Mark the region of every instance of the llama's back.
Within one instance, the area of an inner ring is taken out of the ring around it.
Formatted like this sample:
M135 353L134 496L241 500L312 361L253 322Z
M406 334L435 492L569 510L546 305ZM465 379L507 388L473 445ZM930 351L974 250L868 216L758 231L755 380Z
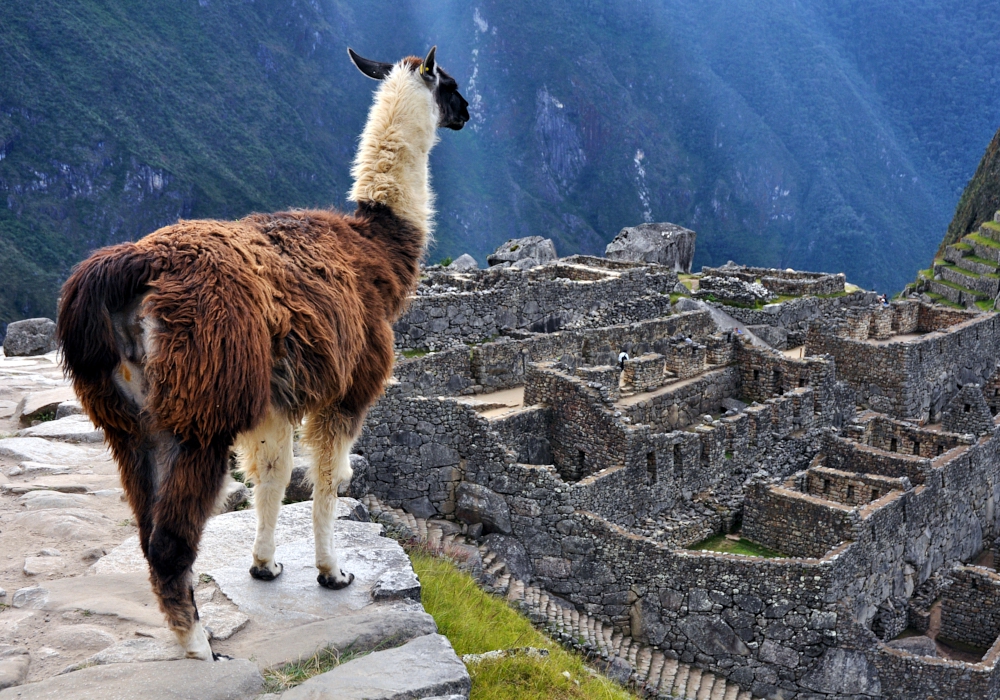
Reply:
M355 221L334 212L294 212L252 216L238 222L184 221L151 234L140 241L101 249L79 265L64 287L58 327L68 370L83 404L98 424L110 428L116 412L143 410L155 417L156 429L166 429L181 438L202 442L223 434L232 436L257 425L270 403L295 416L347 398L353 389L368 395L379 392L392 366L392 338L378 281L388 275L364 275L385 265L374 246L349 225ZM364 376L355 376L361 357L367 358Z

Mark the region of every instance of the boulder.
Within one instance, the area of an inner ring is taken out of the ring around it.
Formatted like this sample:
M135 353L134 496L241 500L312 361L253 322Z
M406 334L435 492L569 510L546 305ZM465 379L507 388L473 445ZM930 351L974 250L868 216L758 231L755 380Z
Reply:
M54 351L57 347L55 336L56 323L47 318L35 318L14 322L8 325L7 332L3 345L4 352L7 357L42 355Z
M690 273L695 247L696 232L667 222L642 224L638 226L623 228L611 243L606 247L605 256L613 260L653 263L670 267L676 271Z
M509 509L503 498L493 491L483 486L463 481L459 486L456 493L456 507L455 516L460 520L469 524L482 523L485 533L497 532L508 536L512 531Z
M530 236L522 238L508 240L487 257L487 261L490 266L494 266L504 263L516 263L522 260L529 259L535 265L551 262L558 258L553 241L539 236Z
M508 570L514 578L526 582L530 581L533 572L530 558L524 546L515 537L494 533L485 538L486 545L505 563Z
M731 655L749 656L750 650L728 624L716 616L695 614L684 618L679 622L679 626L686 636L702 651L710 656Z
M465 272L479 269L477 261L470 254L462 254L449 265L447 269L454 272Z
M831 694L855 695L859 694L881 696L881 687L877 669L866 657L863 652L837 648L833 648L826 651L819 661L800 681L801 686L817 692Z

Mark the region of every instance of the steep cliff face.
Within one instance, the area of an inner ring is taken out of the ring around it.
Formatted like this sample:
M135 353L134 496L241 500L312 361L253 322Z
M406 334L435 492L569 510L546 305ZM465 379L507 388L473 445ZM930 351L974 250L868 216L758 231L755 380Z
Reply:
M974 175L963 192L945 237L938 250L937 256L943 255L947 246L955 243L965 236L976 232L984 222L992 221L995 213L1000 209L1000 130L998 130L988 147Z

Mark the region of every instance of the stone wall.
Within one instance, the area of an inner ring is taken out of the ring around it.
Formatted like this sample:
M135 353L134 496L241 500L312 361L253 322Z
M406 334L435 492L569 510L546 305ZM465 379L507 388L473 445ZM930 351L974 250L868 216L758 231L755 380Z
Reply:
M960 312L943 312L921 305L919 322L921 332L927 332L923 338L880 344L837 337L817 325L810 329L806 343L807 353L831 355L835 359L839 378L845 381L857 392L859 400L877 410L897 416L937 422L944 408L961 386L974 383L984 384L994 372L1000 347L1000 318L996 315L967 314ZM956 318L966 319L949 327L947 333L937 333L923 330Z
M979 567L957 567L947 573L952 583L945 589L942 601L940 639L956 641L986 650L993 646L1000 636L1000 573Z
M791 557L821 558L842 542L854 539L853 531L858 517L851 507L799 492L783 486L768 486L757 483L748 493L744 509L742 534L749 539Z
M931 431L907 422L893 420L880 415L871 414L862 425L848 428L846 434L849 438L886 452L891 452L933 459L956 447L971 443L965 436L937 430Z
M849 506L863 505L879 499L893 491L908 491L912 486L907 478L892 478L869 474L860 474L823 467L814 467L804 472L800 489L809 495Z
M873 474L893 478L905 477L914 485L924 484L931 469L931 459L924 457L895 453L890 453L828 433L824 437L823 448L824 466L847 472Z
M396 347L435 350L471 343L481 343L518 329L546 333L566 328L634 322L669 314L669 295L678 281L674 271L659 266L639 265L616 269L593 267L561 261L527 270L497 267L463 273L451 273L445 268L426 271L406 313L395 325Z
M727 264L726 266L716 268L702 267L703 276L734 277L750 283L758 281L768 290L775 294L788 296L817 295L830 295L844 292L846 279L844 274L817 273L744 266Z

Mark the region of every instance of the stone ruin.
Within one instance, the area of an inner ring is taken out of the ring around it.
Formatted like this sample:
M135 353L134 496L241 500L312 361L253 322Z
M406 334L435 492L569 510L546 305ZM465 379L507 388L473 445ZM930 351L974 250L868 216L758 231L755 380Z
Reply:
M846 292L843 276L740 267L704 268L703 275L761 285L782 301L761 306L690 301L670 304L681 288L673 267L574 255L525 269L430 270L397 328L398 366L385 395L372 410L357 447L370 464L363 486L374 502L418 523L455 523L470 537L487 539L517 562L522 584L536 587L570 642L620 659L635 680L658 693L695 696L688 679L698 678L704 697L738 697L831 699L959 697L996 698L1000 687L1000 578L994 564L1000 525L1000 445L994 417L1000 406L1000 321L997 316L907 300L887 302L870 292ZM747 554L724 551L735 541Z

